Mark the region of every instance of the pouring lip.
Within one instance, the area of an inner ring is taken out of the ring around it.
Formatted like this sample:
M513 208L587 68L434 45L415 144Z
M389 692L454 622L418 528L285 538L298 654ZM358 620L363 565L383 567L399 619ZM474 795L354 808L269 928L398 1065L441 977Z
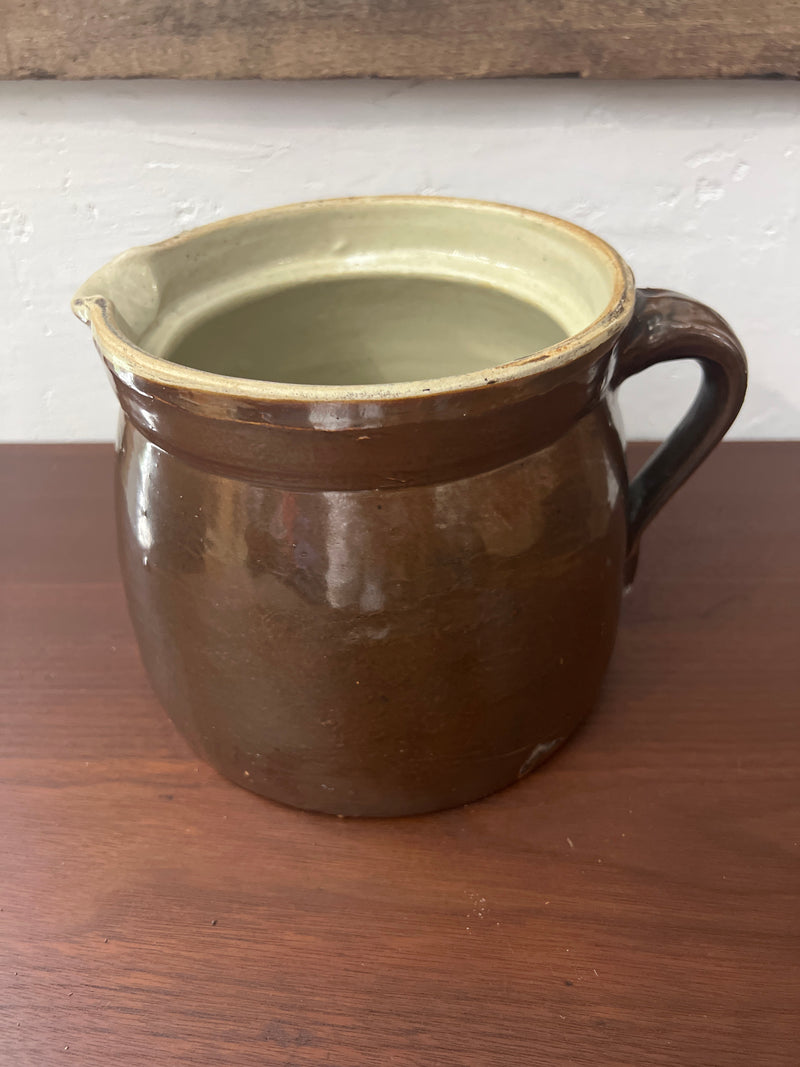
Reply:
M631 319L635 298L635 283L632 271L621 255L598 235L558 216L497 202L476 199L414 195L385 195L323 199L265 208L212 222L183 232L159 242L127 250L109 262L108 266L134 253L154 254L166 249L178 247L234 223L335 207L377 204L474 208L513 216L567 232L604 255L613 268L614 280L612 295L602 312L581 330L548 347L509 362L462 374L410 381L357 385L320 385L241 378L189 367L150 353L133 343L120 328L112 300L92 291L94 275L78 289L70 304L74 314L92 329L93 338L112 374L128 385L148 383L165 388L246 401L273 401L340 405L421 399L487 388L566 367L594 353L620 333Z

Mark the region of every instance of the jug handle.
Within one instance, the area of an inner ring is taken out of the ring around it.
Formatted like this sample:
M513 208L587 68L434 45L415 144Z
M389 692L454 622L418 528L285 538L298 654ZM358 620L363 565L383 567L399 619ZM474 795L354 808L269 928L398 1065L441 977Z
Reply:
M723 437L741 408L747 385L747 363L741 344L726 322L709 307L678 293L657 289L638 289L633 318L617 343L610 387L615 389L628 378L658 363L690 358L699 363L702 371L701 385L690 410L630 483L627 508L628 536L625 582L630 584L635 573L641 534L667 501L703 461Z

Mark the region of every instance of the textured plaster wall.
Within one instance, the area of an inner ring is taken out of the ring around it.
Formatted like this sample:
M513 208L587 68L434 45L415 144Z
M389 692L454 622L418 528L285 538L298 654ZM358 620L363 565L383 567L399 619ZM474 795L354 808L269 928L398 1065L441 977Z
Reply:
M641 284L677 287L717 307L738 330L750 354L753 385L733 435L740 437L800 436L800 84L771 82L599 83L519 80L477 83L200 83L130 82L0 84L0 284L4 308L0 405L0 438L11 440L108 439L114 435L115 403L86 331L68 312L69 295L85 276L117 252L229 214L306 198L395 192L459 195L507 201L559 214L598 231L629 259ZM696 378L692 366L651 370L622 392L629 435L652 438L661 436L678 420Z

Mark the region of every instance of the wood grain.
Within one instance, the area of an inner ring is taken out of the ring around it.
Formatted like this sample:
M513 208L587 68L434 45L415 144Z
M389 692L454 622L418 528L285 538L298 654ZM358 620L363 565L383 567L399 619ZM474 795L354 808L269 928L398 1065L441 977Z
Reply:
M0 78L92 78L123 77L300 79L369 76L397 78L457 78L527 76L574 76L600 78L643 78L753 76L800 77L800 8L795 0L764 0L756 7L751 0L663 0L659 3L618 0L463 0L231 0L224 4L203 0L143 0L133 5L124 0L65 0L45 6L25 0L0 0L0 31L6 46L0 50Z
M115 567L111 511L111 449L106 446L5 446L0 452L4 521L0 529L0 791L4 852L0 885L0 1063L21 1067L189 1064L366 1067L370 1065L688 1065L793 1067L797 1063L800 954L797 939L800 837L800 608L800 443L723 445L648 531L602 706L575 739L530 778L490 800L440 815L390 821L347 821L286 810L238 789L195 760L150 696L135 650Z

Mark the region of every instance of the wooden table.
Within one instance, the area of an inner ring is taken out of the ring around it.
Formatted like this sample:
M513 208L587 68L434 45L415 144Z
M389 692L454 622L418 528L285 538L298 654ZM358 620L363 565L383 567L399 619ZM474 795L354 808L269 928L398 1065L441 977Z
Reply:
M3 1067L205 1065L505 1067L552 1064L795 1067L800 1061L800 956L796 937L800 915L800 443L724 445L664 512L646 537L637 585L627 600L615 659L600 708L576 738L533 776L490 800L442 814L395 821L354 821L300 813L259 799L229 784L192 755L152 698L137 655L116 571L110 500L112 453L108 446L7 446L0 450L2 616L0 800L3 834L0 916L0 1062Z

